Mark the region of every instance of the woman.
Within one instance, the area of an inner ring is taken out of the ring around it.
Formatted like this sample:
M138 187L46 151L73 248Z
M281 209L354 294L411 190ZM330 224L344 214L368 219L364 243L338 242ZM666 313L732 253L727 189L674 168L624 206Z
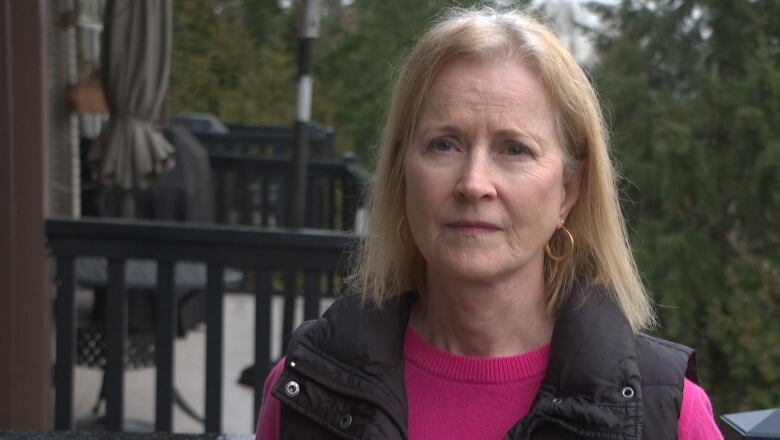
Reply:
M691 349L637 333L654 323L653 312L629 250L597 99L588 79L556 37L542 25L519 12L456 11L432 27L413 49L400 73L381 146L376 179L370 197L370 231L358 254L352 292L335 303L319 321L304 324L292 337L286 356L267 379L257 438L452 439L556 439L579 438L638 439L720 439L706 394L695 383Z

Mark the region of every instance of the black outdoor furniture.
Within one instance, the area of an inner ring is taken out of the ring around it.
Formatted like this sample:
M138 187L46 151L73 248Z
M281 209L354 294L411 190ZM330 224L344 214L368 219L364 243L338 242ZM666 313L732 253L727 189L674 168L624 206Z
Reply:
M720 416L726 427L725 434L726 440L739 440L744 439L759 440L780 439L780 408L729 414Z
M173 169L161 176L150 190L135 192L135 218L195 222L213 222L214 216L212 186L212 175L209 155L207 150L187 129L173 125L164 127L163 132L168 141L175 147L175 165Z
M175 166L168 172L160 176L152 187L146 190L136 188L131 191L134 202L134 218L195 222L214 222L214 204L212 190L212 176L209 152L187 129L172 125L164 127L162 131L169 143L175 147ZM114 217L118 215L122 198L121 190L107 187L96 180L88 167L83 167L81 176L82 194L82 215L93 217ZM86 154L93 140L81 139L82 160L86 160Z

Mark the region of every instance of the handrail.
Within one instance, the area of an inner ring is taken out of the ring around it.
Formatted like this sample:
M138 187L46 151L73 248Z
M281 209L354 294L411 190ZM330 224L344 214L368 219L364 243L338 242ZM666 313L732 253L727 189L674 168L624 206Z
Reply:
M132 242L133 246L121 251L120 256L128 258L156 258L159 254L159 250L168 246L208 247L215 250L222 249L260 254L271 252L322 251L327 252L340 251L355 238L350 232L315 229L276 228L272 229L237 225L225 225L206 223L200 224L165 221L110 218L84 218L52 217L46 220L46 232L49 247L55 255L85 256L90 255L110 257L115 253L106 242ZM230 264L242 265L241 259L233 255L218 255L214 252L195 255L173 251L183 257L194 257L198 261L218 260ZM77 241L78 247L73 247L73 240ZM154 248L153 254L146 245Z

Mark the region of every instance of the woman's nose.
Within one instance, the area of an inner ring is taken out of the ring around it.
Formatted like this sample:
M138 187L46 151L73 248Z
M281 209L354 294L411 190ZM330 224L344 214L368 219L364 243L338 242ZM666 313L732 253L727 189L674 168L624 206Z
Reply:
M480 155L469 155L463 165L460 172L455 188L456 196L471 201L475 201L495 198L497 194L493 179L494 178L489 159Z

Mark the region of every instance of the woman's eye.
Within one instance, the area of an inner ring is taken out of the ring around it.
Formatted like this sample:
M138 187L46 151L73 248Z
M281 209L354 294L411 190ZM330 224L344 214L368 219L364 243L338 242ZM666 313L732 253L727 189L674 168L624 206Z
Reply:
M454 142L447 138L438 138L431 142L431 146L434 150L442 152L446 152L455 149L455 145Z
M513 156L518 156L530 153L530 149L525 145L521 143L511 142L507 144L505 150L506 154Z

